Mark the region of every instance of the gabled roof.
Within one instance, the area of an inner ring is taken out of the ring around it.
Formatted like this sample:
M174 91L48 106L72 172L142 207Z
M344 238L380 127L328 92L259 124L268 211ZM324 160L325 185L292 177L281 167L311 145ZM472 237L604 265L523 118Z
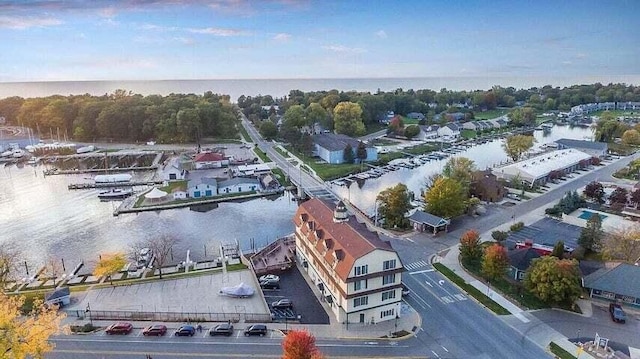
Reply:
M584 287L606 291L626 296L640 298L640 266L635 266L630 264L622 263L613 268L604 268L584 277Z
M239 177L234 177L234 178L218 182L218 186L219 188L224 187L243 184L252 184L259 185L260 181L259 180L255 178Z
M196 186L200 184L205 184L210 185L214 187L217 187L218 181L217 183L217 179L209 177L202 177L198 179L190 180L188 183L188 187L192 187Z
M224 160L224 156L220 153L214 152L203 152L198 154L197 154L194 160L194 161L199 162L209 162L220 161Z
M606 151L608 147L607 143L591 141L581 140L563 138L556 141L557 144L563 146L563 147L581 149L579 148Z
M409 218L409 220L420 223L427 224L433 227L437 227L449 224L449 221L445 219L423 211L418 210L412 214Z
M358 222L354 216L349 216L347 221L335 222L333 211L336 205L317 198L313 198L303 203L299 206L293 221L300 230L312 240L308 243L315 247L318 253L324 253L324 257L327 263L335 263L334 269L336 273L343 281L347 281L356 260L376 250L390 251L395 252L389 243L382 240L377 233L369 231L366 225ZM332 239L330 248L325 248L326 239ZM317 243L312 242L317 239Z
M439 125L428 125L430 126L424 125L419 125L420 129L424 132L433 132L437 131L440 127Z
M525 271L529 268L532 260L540 257L536 250L532 248L523 248L519 249L516 249L506 252L511 266L518 269L518 270Z
M455 131L459 131L459 126L455 124L451 123L447 124L443 127L448 127L450 130Z
M313 142L319 146L324 148L330 151L343 151L346 147L349 143L353 149L357 149L360 141L350 137L343 134L324 133L312 136ZM366 144L365 144L366 147L372 147Z
M418 119L423 119L425 118L424 114L416 112L411 112L407 114L408 119L409 118Z

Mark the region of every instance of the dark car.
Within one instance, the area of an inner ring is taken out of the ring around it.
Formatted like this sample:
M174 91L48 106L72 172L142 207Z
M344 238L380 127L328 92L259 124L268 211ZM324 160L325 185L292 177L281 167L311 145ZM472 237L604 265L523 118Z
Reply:
M264 289L279 289L280 287L279 281L271 280L260 281L260 287Z
M234 328L232 324L224 323L225 324L221 324L217 325L209 330L209 334L210 336L223 335L230 336L233 334Z
M119 322L114 324L113 324L106 328L106 333L111 335L112 334L127 334L131 332L133 328L132 324L127 322Z
M293 302L292 304L291 300L284 298L272 303L272 308L283 309L292 308L293 306Z
M145 328L142 332L143 336L162 336L166 334L167 328L165 325L153 325Z
M625 323L626 321L626 315L625 313L622 309L621 305L617 303L610 303L609 306L609 310L611 317L614 322L621 323Z
M265 336L267 333L267 329L266 325L258 324L254 325L252 325L248 327L244 330L244 335L247 336L255 336L253 335L261 336Z
M177 336L192 336L194 335L196 331L195 327L194 327L190 325L185 325L180 327L175 331L174 335Z

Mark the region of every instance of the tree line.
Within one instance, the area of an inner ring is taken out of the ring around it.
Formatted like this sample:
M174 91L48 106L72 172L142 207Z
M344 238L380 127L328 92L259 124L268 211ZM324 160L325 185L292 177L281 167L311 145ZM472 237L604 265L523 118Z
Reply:
M84 95L54 96L35 98L10 97L0 100L0 116L5 117L8 124L28 126L42 137L60 134L78 141L110 140L135 142L153 139L160 142L194 142L203 137L226 138L237 138L237 118L236 113L228 95L215 94L209 91L202 95L190 94L171 94L166 96L154 95L145 96L118 89L114 93L101 96Z

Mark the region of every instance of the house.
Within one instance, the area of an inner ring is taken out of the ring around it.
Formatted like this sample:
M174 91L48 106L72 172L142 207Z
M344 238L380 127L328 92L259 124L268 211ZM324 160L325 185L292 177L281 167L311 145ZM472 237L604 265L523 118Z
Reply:
M440 126L436 125L432 125L428 126L424 125L419 125L420 131L420 132L416 138L416 139L421 140L434 139L438 137L438 130Z
M517 178L532 185L540 185L544 184L549 180L549 176L552 172L566 174L574 171L589 163L592 156L576 149L566 149L564 150L557 150L549 152L518 162L495 168L494 172L497 177L508 181L514 178Z
M260 182L262 187L265 192L273 192L277 191L281 189L281 185L280 184L273 174L266 174L261 176L260 177Z
M395 116L395 113L392 111L388 111L378 117L378 122L385 125L388 125Z
M212 197L218 195L218 188L217 179L213 178L204 177L197 180L192 180L188 182L188 191L189 197L193 198Z
M590 297L600 298L613 301L617 301L640 309L640 266L633 265L625 263L620 263L609 267L598 270L588 275L583 278L583 287L589 289Z
M446 219L439 217L423 211L417 210L409 217L409 221L414 229L415 230L420 232L431 231L434 235L441 231L447 231L450 221Z
M437 131L439 136L442 137L456 138L460 136L460 128L457 124L450 123L440 127Z
M533 260L542 257L535 249L531 248L517 248L519 249L514 249L507 252L507 256L509 261L509 275L513 280L520 281L524 279L525 273L530 266Z
M70 287L61 287L45 295L45 305L50 306L54 305L60 308L70 304Z
M194 161L195 165L195 169L200 169L219 168L229 165L229 159L225 158L224 154L217 152L201 152L195 156Z
M345 323L365 323L372 324L397 318L401 316L402 273L404 268L400 258L388 241L383 241L376 232L369 231L365 224L359 223L354 216L350 216L344 204L340 202L336 205L330 202L315 198L301 204L293 218L295 226L296 259L307 273L332 311L338 322Z
M465 117L465 114L461 112L455 112L453 113L449 113L445 114L445 118L449 121L455 122L459 122L464 121Z
M462 128L464 129L476 131L480 128L477 127L479 126L477 122L478 121L469 121L462 124Z
M594 157L602 158L606 156L608 151L608 144L604 142L589 141L563 138L554 142L559 145L558 146L559 149L565 149L572 148L588 154Z
M258 191L261 189L259 180L255 178L240 177L236 177L231 179L218 182L218 192L220 195L225 194L234 193L251 192Z
M407 114L407 118L415 120L424 120L425 118L424 114L416 112L411 112Z
M316 155L326 162L332 164L339 164L344 162L344 151L348 144L350 145L353 151L353 157L356 158L357 149L360 141L342 134L325 133L312 136L315 149L314 154ZM366 145L367 156L363 161L373 161L377 160L377 151L374 146Z
M498 202L503 199L507 192L502 182L498 180L496 176L491 172L491 168L483 171L476 171L472 173L472 178L469 190L471 195L483 201L490 202Z

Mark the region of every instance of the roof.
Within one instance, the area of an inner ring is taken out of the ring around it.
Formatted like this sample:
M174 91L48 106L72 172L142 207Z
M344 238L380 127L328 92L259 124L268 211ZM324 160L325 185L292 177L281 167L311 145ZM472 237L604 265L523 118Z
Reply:
M343 151L349 143L354 150L358 147L360 141L348 136L342 134L324 133L312 136L313 142L319 146L324 148L330 151ZM372 147L370 146L365 144L366 147Z
M455 124L451 123L447 124L443 127L447 127L453 131L459 131L459 126Z
M335 272L343 281L347 281L356 260L375 250L391 251L395 252L390 243L382 240L376 232L369 231L365 224L359 223L354 216L349 216L347 221L333 222L335 204L314 197L299 206L293 221L298 228L306 235L313 239L318 239L315 244L318 253L323 253L326 245L325 259L329 264L337 262L334 268ZM335 259L343 257L340 261ZM312 240L309 245L314 245ZM310 225L302 225L306 222Z
M190 180L188 183L188 187L192 187L196 186L200 184L205 184L210 185L214 187L217 187L218 183L216 178L206 177L200 177L202 178Z
M208 162L221 161L225 159L223 154L215 152L204 152L197 154L194 160L194 161L199 162Z
M548 175L551 171L563 169L579 163L580 161L589 159L593 156L575 149L566 149L548 152L531 158L526 160L514 163L501 167L495 169L494 173L505 173L511 175L521 174L524 180L534 180Z
M506 252L511 266L517 269L522 271L526 271L529 267L532 260L541 257L535 249L531 248L523 248L519 249L516 249Z
M45 301L49 302L66 296L70 296L70 288L68 287L63 287L58 289L57 289L52 292L48 293L45 297Z
M558 241L562 240L566 248L572 250L578 246L577 241L582 231L582 227L574 225L552 218L545 217L530 225L526 226L520 230L515 232L510 232L506 241L511 244L518 242L530 241L533 243L546 246L553 248Z
M219 188L224 187L243 184L254 184L259 185L260 181L259 180L255 178L239 177L234 177L234 178L218 182L218 186Z
M411 112L407 114L407 117L416 119L423 119L425 118L424 114L416 112Z
M155 199L165 197L167 194L167 192L162 191L155 187L153 189L144 195L146 197L144 198Z
M434 132L438 130L440 126L438 125L428 125L430 126L424 125L419 125L420 129L425 132Z
M413 213L409 218L409 220L416 222L427 224L433 227L437 227L448 224L450 222L445 219L423 211L418 210Z
M584 149L589 149L593 150L606 151L608 147L607 143L591 141L581 140L563 138L555 141L558 145L569 148Z
M630 264L622 263L613 268L607 268L599 270L585 277L584 278L584 287L588 288L597 289L631 297L640 298L640 266L635 266Z

